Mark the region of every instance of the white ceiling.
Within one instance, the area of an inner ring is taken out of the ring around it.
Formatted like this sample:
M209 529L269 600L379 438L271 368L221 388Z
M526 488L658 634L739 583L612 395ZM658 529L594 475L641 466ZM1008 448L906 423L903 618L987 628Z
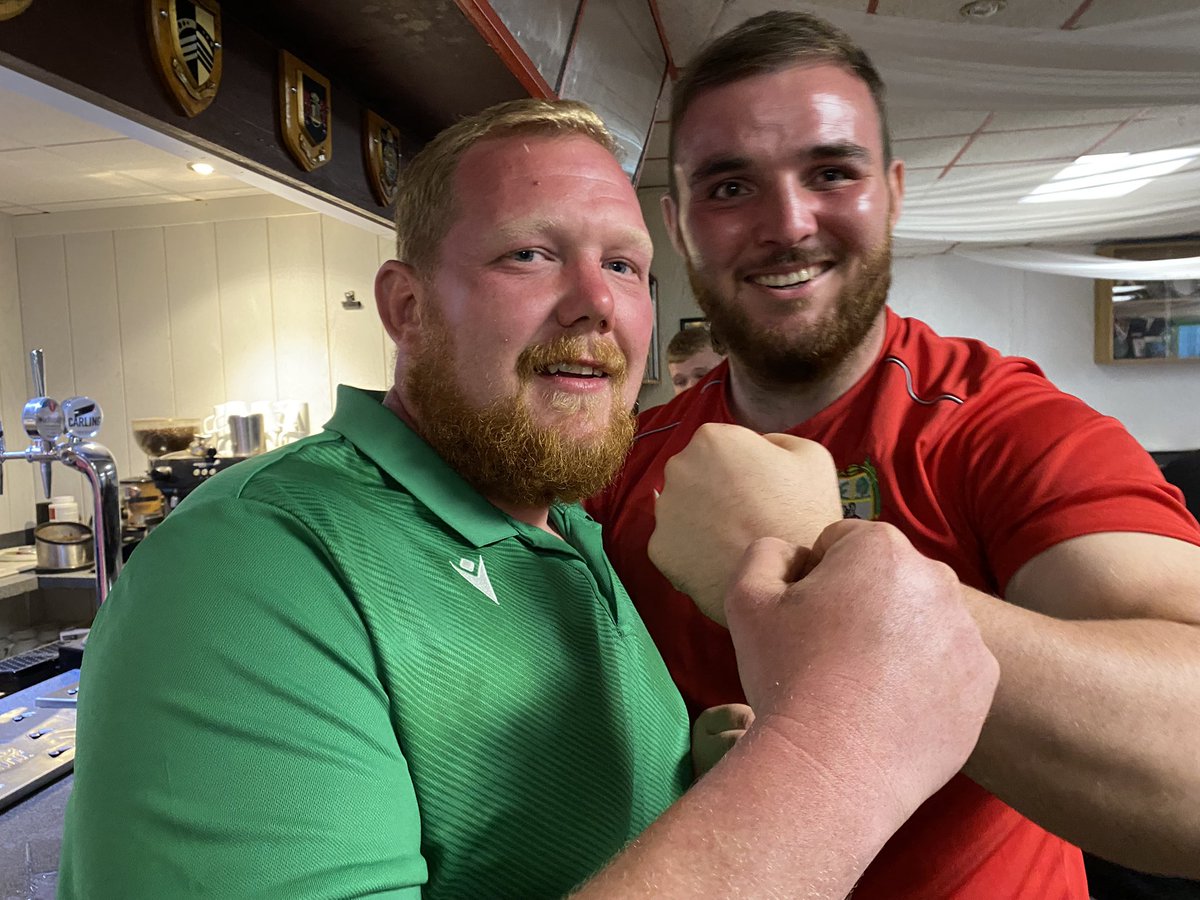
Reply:
M189 170L184 159L0 86L0 198L0 214L16 216L85 209L193 201L263 193L237 179L221 173L222 163L215 159L216 173L204 177Z
M1017 226L1039 212L1015 201L1080 155L1200 145L1200 4L1195 0L1007 0L1006 9L989 19L969 22L959 17L960 0L657 0L671 59L680 67L702 42L767 9L783 7L813 11L834 21L869 47L889 85L889 113L897 156L905 160L908 172L905 217L947 223L943 240L897 241L898 252L940 252L960 240L983 240L969 229L954 230L971 211L975 193L1004 191L1009 208L988 209L987 216L1010 223L1011 243L1027 243ZM0 86L0 214L15 216L103 207L183 202L258 193L265 180L216 159L217 173L204 178L187 169L185 158L108 128ZM996 61L1063 59L1080 95L1078 104L1029 95L995 84L964 85L962 74L923 88L896 67L897 60L918 59L934 39L938 53L966 68L996 49L998 36L1007 55ZM1087 229L1071 228L1064 212L1056 209L1036 237L1039 242L1074 242L1200 232L1200 190L1194 208L1161 185L1105 202L1110 222ZM667 124L657 120L649 140L640 187L657 190L666 185ZM1150 98L1125 90L1119 72L1103 71L1119 67L1184 74L1163 83L1172 93ZM1145 211L1154 202L1172 210L1172 215L1151 222ZM880 35L897 40L894 57L876 51ZM1115 95L1126 102L1104 102Z

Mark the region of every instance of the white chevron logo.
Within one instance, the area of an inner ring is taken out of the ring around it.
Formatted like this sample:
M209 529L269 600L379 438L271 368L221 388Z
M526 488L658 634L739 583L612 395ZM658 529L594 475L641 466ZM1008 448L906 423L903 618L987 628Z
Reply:
M497 605L500 605L489 579L483 557L480 556L477 563L467 558L462 558L456 563L452 562L455 571L459 574L469 583Z

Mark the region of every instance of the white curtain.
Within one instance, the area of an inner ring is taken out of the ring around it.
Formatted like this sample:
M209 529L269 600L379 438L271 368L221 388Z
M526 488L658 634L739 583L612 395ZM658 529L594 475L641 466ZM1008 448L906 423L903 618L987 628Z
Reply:
M1102 256L1062 252L1038 248L1016 247L973 249L959 247L952 252L956 255L981 262L1035 272L1083 277L1091 279L1137 280L1144 279L1153 280L1200 279L1200 257L1153 260L1120 260Z
M1200 143L1200 6L1185 12L1155 14L1152 6L1137 20L1070 31L1008 27L964 21L938 22L838 9L831 5L775 0L728 0L709 33L722 33L749 17L782 6L814 13L845 29L866 49L884 76L891 108L981 111L1122 109L1143 110L1162 125L1162 149ZM1194 161L1119 199L1024 203L1020 199L1063 169L1066 162L990 170L955 169L947 181L911 185L895 234L909 252L919 252L922 244L939 251L944 245L1095 241L1200 232L1200 161Z

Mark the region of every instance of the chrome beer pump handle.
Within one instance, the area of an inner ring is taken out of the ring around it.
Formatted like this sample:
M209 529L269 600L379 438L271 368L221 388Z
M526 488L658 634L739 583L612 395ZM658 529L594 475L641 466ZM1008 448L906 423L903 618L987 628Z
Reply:
M44 353L40 348L30 351L30 363L35 396L25 404L22 414L22 423L27 434L31 439L31 450L44 460L40 465L44 495L48 500L52 495L52 469L49 454L53 453L54 443L65 430L63 413L56 401L45 396L46 388Z
M58 453L61 462L81 472L91 487L93 503L97 604L103 604L121 568L121 526L119 480L115 463L107 448L94 442L75 440L60 447Z
M115 462L108 448L91 440L99 433L104 415L99 403L86 396L74 396L63 401L62 408L65 417L66 435L57 448L59 460L80 471L91 485L93 502L93 520L95 524L96 588L98 603L103 603L121 567L121 526L119 484Z
M35 349L30 351L30 362L35 396L41 397L46 395L46 386L44 356L44 351L41 349Z

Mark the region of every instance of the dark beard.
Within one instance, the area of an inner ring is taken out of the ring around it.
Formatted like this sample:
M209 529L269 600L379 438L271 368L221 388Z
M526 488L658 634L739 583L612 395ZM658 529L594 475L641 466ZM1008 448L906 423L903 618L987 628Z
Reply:
M612 480L623 461L635 433L636 419L617 402L605 429L591 439L574 439L556 427L536 425L523 395L501 398L482 408L470 404L459 386L450 339L443 325L425 313L425 338L412 363L404 385L406 400L414 412L420 434L453 469L486 498L526 507L544 507L556 502L576 502L601 490ZM522 386L529 384L537 367L576 358L590 345L583 338L566 338L525 349L517 362ZM592 342L588 352L614 372L613 396L620 398L625 379L625 359L613 344ZM591 415L585 401L575 413L564 407L563 414Z
M776 384L801 385L819 382L835 372L866 337L885 304L890 286L892 256L890 235L879 248L864 259L862 269L856 278L845 286L837 298L831 315L817 327L801 335L786 336L780 329L759 327L735 301L718 296L689 261L687 266L690 283L698 304L709 319L713 335L744 368L759 379ZM782 255L775 263L804 262Z

